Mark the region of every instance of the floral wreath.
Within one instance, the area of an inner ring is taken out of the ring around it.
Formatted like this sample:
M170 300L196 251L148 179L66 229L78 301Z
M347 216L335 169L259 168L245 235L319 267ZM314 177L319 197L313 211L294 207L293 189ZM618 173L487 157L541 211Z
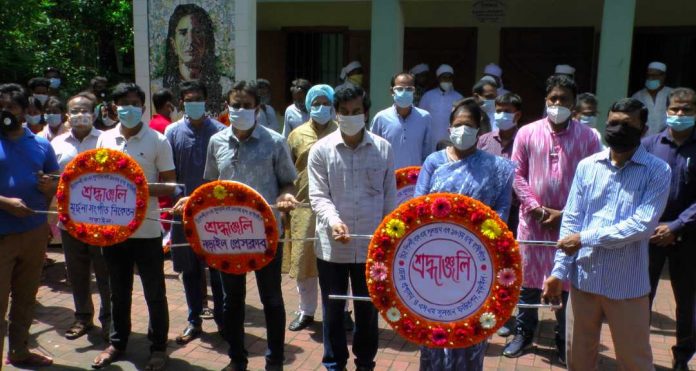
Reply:
M407 340L430 347L447 348L461 348L478 344L496 332L512 314L518 300L521 286L521 257L517 243L507 226L494 211L484 204L467 196L443 193L419 196L403 204L383 219L370 242L366 270L369 292L374 304L390 326ZM400 299L392 278L392 264L401 241L411 233L422 226L437 222L452 222L465 228L479 239L490 256L493 270L493 280L490 293L476 312L463 319L450 322L440 322L427 319L409 309Z
M139 164L128 155L119 151L105 148L86 151L77 155L66 167L60 179L56 194L58 217L63 226L70 235L83 242L90 245L103 247L113 245L125 241L139 228L146 216L149 198L149 190L145 176ZM126 226L116 225L101 225L74 221L70 217L70 183L77 178L90 173L106 174L110 173L122 176L136 185L136 209L134 219Z
M420 171L420 166L409 166L411 167L406 167L398 169L395 172L397 184L397 190L407 186L411 186L416 184Z
M184 230L185 235L195 253L204 259L207 265L223 272L234 274L242 274L261 269L272 261L275 257L279 235L276 219L271 208L262 196L252 188L242 183L231 181L214 181L201 186L194 191L184 206L183 218ZM210 254L203 249L194 220L195 216L206 209L221 206L236 206L248 208L260 213L263 219L267 244L266 250L262 253L234 254L235 255Z

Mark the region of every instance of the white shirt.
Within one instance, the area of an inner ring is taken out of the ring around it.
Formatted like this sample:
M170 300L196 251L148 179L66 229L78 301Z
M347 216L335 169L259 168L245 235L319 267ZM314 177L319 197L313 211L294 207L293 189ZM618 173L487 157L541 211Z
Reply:
M353 239L345 244L333 240L331 226L342 222L347 226L350 234L373 234L385 215L389 214L396 206L396 179L394 175L394 154L389 143L378 136L365 130L362 142L354 149L346 145L340 131L336 130L317 142L310 150L307 168L309 179L309 196L312 209L316 214L316 233L318 240L315 244L316 257L325 261L337 263L365 263L369 241L364 239Z
M42 137L46 139L50 142L59 136L69 131L68 127L65 123L61 123L59 127L58 132L54 135L52 131L51 132L50 125L46 124L42 130L42 131L37 134L37 136Z
M119 123L114 129L104 132L99 136L96 147L118 150L131 156L142 168L148 183L158 183L160 173L175 169L172 150L170 144L164 135L144 125L136 135L127 140L121 133L121 124ZM156 238L161 236L161 228L158 221L145 219L138 230L130 238ZM157 197L150 196L149 200L147 218L159 219Z
M453 103L463 98L461 94L454 90L444 92L438 87L427 91L420 100L419 107L429 112L432 119L432 123L431 134L435 146L439 141L449 138L449 117L453 107Z
M283 135L287 141L287 139L291 131L309 120L310 116L308 112L301 111L295 104L290 104L285 111L284 122Z
M256 117L257 123L262 125L277 132L280 132L280 125L277 118L276 113L273 107L269 105L265 105L265 110L259 109Z
M646 136L649 136L661 132L666 126L666 112L668 101L668 97L673 88L671 88L666 86L659 90L654 100L646 88L642 89L634 94L632 98L639 100L647 107L649 112L647 121L648 129Z
M102 133L103 132L93 127L92 129L85 138L81 141L74 136L71 130L55 137L51 144L55 152L61 173L62 173L66 165L76 157L79 153L96 148L97 140Z

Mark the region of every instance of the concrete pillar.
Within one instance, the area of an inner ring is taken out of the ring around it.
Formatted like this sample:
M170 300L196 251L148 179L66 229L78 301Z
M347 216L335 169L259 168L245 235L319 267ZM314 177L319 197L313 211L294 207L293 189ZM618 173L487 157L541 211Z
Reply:
M477 53L475 82L482 76L485 66L490 63L500 64L500 26L497 24L487 24L481 23L477 29ZM460 89L468 92L471 87L460 87Z
M404 28L402 8L399 0L381 0L372 2L371 33L370 91L372 102L371 116L394 103L388 91L391 78L394 73L399 72L403 69L403 50Z
M598 130L603 133L606 115L611 104L621 98L626 97L628 88L633 35L636 4L636 0L605 0L604 4L599 55L597 81L598 115Z
M133 21L134 43L134 54L135 76L136 82L143 90L147 97L151 97L150 80L149 47L148 14L146 1L135 1L133 4ZM147 98L145 103L146 111L142 117L143 123L148 124L155 108L150 104L151 100Z
M256 65L257 49L256 43L257 35L257 4L256 0L235 0L235 7L234 37L235 43L235 74L234 81L257 79Z

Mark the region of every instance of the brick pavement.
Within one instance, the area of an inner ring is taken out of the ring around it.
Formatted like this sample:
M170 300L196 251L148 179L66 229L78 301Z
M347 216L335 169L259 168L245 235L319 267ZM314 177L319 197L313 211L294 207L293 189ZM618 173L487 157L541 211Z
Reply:
M73 341L66 340L62 335L72 322L72 299L69 286L65 282L63 257L59 249L51 248L48 255L59 262L46 270L43 285L39 290L35 322L31 329L31 343L55 358L55 364L50 370L88 370L92 360L105 346L96 328L89 335ZM213 321L204 321L205 335L185 346L178 346L173 340L186 325L187 310L182 287L172 269L171 261L165 263L170 316L169 352L171 357L168 370L219 370L228 363L226 343L216 334L216 327ZM485 370L557 370L564 369L557 364L553 344L553 314L549 311L542 311L540 326L535 338L535 348L523 357L511 359L500 356L506 340L495 335L490 341L485 362ZM655 364L660 370L671 366L671 346L674 342L675 329L674 316L674 303L668 281L663 277L657 296L653 315L651 341ZM139 280L135 280L133 306L133 332L126 356L105 370L135 370L143 368L147 360L149 343L146 338L148 316ZM286 368L303 371L320 370L322 351L320 323L316 323L311 329L299 332L286 332ZM418 369L418 352L417 347L401 339L380 320L380 346L376 361L378 370L390 370L409 371ZM246 343L250 356L249 368L253 370L264 369L265 327L260 303L253 275L248 275L247 290ZM608 328L605 324L602 333L600 370L616 370L615 356ZM284 275L283 286L288 322L294 317L293 313L297 306L297 298L293 281ZM99 304L99 297L93 287L95 305ZM691 368L696 367L696 362L691 362Z

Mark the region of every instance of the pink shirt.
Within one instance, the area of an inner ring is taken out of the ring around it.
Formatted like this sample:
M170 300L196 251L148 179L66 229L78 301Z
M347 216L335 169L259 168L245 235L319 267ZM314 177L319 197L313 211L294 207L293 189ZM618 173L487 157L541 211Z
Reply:
M551 123L545 118L521 127L515 140L511 158L517 165L513 187L520 201L519 224L517 238L522 240L558 241L559 229L552 230L544 228L532 216L530 212L537 207L544 206L552 209L563 210L569 193L578 163L583 159L601 150L601 145L597 137L589 127L572 119L564 131L556 133L550 128ZM550 274L554 264L555 248L549 247L520 245L523 259L523 287L542 289L544 278Z

